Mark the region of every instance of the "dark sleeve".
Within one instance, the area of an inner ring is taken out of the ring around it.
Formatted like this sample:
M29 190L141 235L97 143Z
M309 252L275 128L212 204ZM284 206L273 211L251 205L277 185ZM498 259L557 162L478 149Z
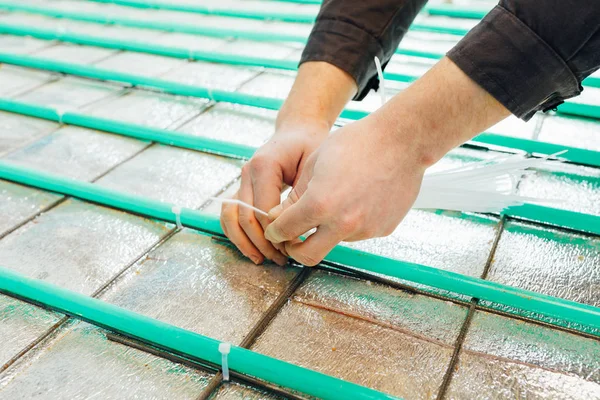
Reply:
M553 109L566 99L580 94L582 80L600 67L600 0L501 0L499 4L450 51L446 54L458 67L493 96L517 117L528 121L536 111Z
M351 75L358 84L357 100L363 99L371 88L377 89L379 84L373 57L378 57L384 67L395 52L400 41L426 0L324 0L301 58L300 64L309 61L324 61L334 65Z

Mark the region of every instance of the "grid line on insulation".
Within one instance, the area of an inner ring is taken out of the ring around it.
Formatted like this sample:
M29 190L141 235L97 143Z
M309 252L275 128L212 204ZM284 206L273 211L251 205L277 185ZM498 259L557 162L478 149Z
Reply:
M449 388L459 360L462 348L479 302L479 298L471 298L469 309L461 328L455 344L454 351L444 376L437 398L439 400L444 399ZM502 216L497 225L494 240L484 267L484 269L481 275L481 279L486 279L490 269L503 232L505 227L506 217Z

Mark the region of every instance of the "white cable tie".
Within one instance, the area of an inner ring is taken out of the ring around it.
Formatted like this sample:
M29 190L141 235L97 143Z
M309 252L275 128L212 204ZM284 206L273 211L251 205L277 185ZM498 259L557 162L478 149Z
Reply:
M237 199L220 198L216 197L210 197L210 200L223 203L236 204L253 210L261 215L266 216L268 217L268 213L262 210L242 201Z
M213 96L212 90L211 88L207 88L207 93L210 100L215 101L214 97Z
M62 125L63 123L63 116L67 111L67 109L66 108L56 107L55 110L58 117L58 123Z
M383 72L380 60L376 55L374 58L378 77L380 85L379 89L380 93L382 106L385 104L387 99L386 96L385 80L384 79Z
M222 356L221 358L222 368L223 381L229 381L230 376L229 374L228 357L229 352L230 354L231 347L231 343L221 342L219 345L218 349Z
M181 222L181 217L182 207L178 206L173 206L171 210L175 214L176 220L176 224L179 229L183 229L183 226Z
M188 51L188 60L190 61L194 61L193 52L194 50L191 48L189 48Z

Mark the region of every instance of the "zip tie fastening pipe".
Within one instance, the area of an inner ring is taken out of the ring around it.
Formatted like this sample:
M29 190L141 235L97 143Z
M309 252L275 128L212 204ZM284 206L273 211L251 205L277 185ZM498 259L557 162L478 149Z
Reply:
M219 345L218 349L222 356L221 359L223 381L229 381L230 378L228 362L228 356L230 352L231 348L231 344L226 342L221 342Z
M183 226L181 222L181 217L182 207L178 206L173 206L171 210L175 215L175 219L177 228L179 229L183 229Z
M534 314L538 314L600 330L600 308L572 301L455 273L426 266L393 259L338 245L325 257L326 261L393 277L467 296L474 297ZM171 204L113 190L94 184L62 177L11 164L0 159L0 178L20 184L66 195L126 211L169 222L175 222ZM520 213L526 218L539 221L540 210L548 210L574 225L589 224L589 228L600 234L600 216L588 215L527 204L512 208L512 215ZM212 234L224 236L218 216L182 207L181 221L184 226Z

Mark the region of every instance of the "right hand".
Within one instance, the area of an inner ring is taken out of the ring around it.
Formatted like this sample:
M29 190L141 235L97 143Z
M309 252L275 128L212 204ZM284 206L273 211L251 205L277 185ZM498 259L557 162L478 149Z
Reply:
M243 166L242 171L240 188L233 197L267 212L280 203L280 198L284 185L294 186L308 158L329 135L329 127L327 123L302 121L301 123L288 124L281 126L269 141L259 148L252 158ZM233 204L223 203L221 211L221 225L225 234L238 248L242 253L256 264L262 263L266 257L280 265L284 265L287 261L287 255L282 252L284 245L274 245L264 238L264 231L271 221L267 217L257 214L250 209Z

